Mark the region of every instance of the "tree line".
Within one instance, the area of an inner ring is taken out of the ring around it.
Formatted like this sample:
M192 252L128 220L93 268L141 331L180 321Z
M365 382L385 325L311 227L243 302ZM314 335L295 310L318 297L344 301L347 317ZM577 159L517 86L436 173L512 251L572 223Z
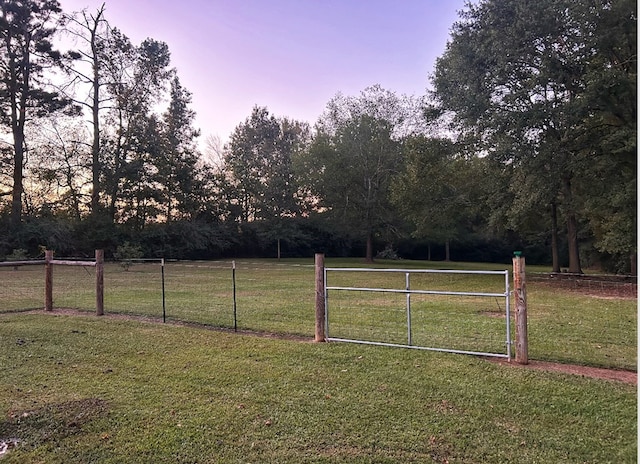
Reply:
M375 85L352 97L337 93L314 124L271 114L268 108L256 105L223 146L211 137L203 144L195 124L191 93L182 85L166 43L149 38L137 45L108 21L106 7L73 13L63 12L57 0L0 0L0 258L21 252L34 256L43 245L62 255L84 255L99 247L112 256L120 245L135 246L149 256L181 258L212 258L224 256L307 256L317 250L336 255L361 255L371 262L376 256L505 261L514 249L522 249L533 262L550 263L555 271L582 272L584 266L598 265L610 271L635 273L637 246L637 5L631 0L541 0L532 8L527 0L481 0L468 5L452 27L449 41L430 78L431 90L425 96L404 96Z

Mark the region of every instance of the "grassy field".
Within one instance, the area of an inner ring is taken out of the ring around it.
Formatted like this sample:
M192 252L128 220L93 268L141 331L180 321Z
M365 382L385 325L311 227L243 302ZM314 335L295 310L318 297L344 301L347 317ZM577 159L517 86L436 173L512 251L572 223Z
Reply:
M8 463L239 463L422 462L453 463L636 463L637 451L637 387L620 383L499 365L476 357L339 343L321 344L220 332L203 329L94 317L13 313L0 316L0 440L18 443L2 460Z

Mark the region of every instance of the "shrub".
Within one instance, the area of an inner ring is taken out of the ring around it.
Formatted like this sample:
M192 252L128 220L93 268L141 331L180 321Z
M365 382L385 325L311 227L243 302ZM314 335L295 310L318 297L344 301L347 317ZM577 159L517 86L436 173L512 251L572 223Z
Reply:
M120 264L126 272L127 272L132 264L132 260L138 259L142 258L143 254L141 247L136 245L133 245L129 242L124 242L124 244L118 246L114 254L114 258L120 261Z
M384 259L397 260L401 259L396 250L393 249L391 245L387 245L384 250L378 252L376 256L376 258L380 259Z
M13 249L12 253L6 256L7 261L20 261L28 259L27 252L27 250L22 248L18 248L20 249Z

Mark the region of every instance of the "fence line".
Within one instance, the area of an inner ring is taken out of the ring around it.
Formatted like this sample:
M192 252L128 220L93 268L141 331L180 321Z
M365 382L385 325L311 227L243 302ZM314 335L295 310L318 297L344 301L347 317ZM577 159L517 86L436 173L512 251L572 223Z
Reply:
M533 272L527 274L531 281L546 283L564 288L577 290L586 289L590 291L596 291L603 292L607 291L624 296L637 296L637 277L633 276L623 276L592 274L547 273Z
M310 264L270 263L250 261L218 261L214 263L169 261L158 259L131 259L131 270L119 270L117 263L111 264L106 275L106 306L103 311L132 314L209 325L237 330L251 330L306 335L313 324L313 314L303 301L313 301L313 288ZM427 296L467 297L464 306L478 305L476 298L503 298L506 294L493 291L480 279L473 280L481 287L467 288L474 291L456 291L462 287L426 288L409 282L396 288L376 288L387 286L388 279L381 279L382 285L342 285L328 286L326 292L357 292L368 286L371 294L375 292L406 296L406 345L425 345L425 332L412 334L412 327L422 328L420 318L434 315L420 309ZM496 337L496 329L504 323L498 319L482 319L482 325L489 328L478 338L468 332L470 326L464 319L457 319L464 325L452 332L445 331L450 341L455 337L463 343L458 346L431 342L434 351L471 352L466 348L477 346L469 343L480 343L490 350L478 350L476 354L487 355L505 342ZM449 270L429 269L367 269L350 268L326 268L330 272L383 273L459 275L461 278L436 278L442 285L459 284L466 275L489 275L502 276L506 271ZM79 279L64 271L61 276L68 275L58 285L65 284L63 307L75 307L75 300L80 301L83 309L91 308L88 280ZM391 337L389 345L393 347L404 329L399 330L403 315L394 311L392 325L385 327L384 339ZM50 257L49 266L79 266L97 268L97 262L72 260L67 258L54 259ZM377 302L363 297L363 302L387 323L387 313L377 311ZM423 322L447 325L446 319L436 313L437 320L423 318ZM419 301L414 311L416 319L412 321L412 297ZM507 338L507 353L499 356L510 358L511 340ZM503 308L497 307L503 313L507 310L508 300ZM323 338L326 333L323 329L316 338ZM451 314L455 318L459 318L461 313ZM344 339L355 338L346 333ZM317 295L324 297L324 288ZM391 308L387 303L382 302L384 308ZM96 302L100 292L96 287ZM53 301L45 307L53 308ZM495 306L489 312L497 312ZM509 316L506 325L512 323Z

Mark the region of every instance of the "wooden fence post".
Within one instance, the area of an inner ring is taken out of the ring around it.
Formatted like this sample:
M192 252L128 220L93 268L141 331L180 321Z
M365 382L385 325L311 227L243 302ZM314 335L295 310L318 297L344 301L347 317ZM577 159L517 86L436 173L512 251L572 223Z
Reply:
M325 334L325 291L324 254L320 253L316 253L315 256L315 342L322 342L326 341Z
M53 265L51 261L53 260L53 250L45 250L45 311L53 311Z
M96 315L101 317L104 313L104 250L95 250L96 270Z
M516 356L515 361L520 364L528 364L528 339L527 316L526 278L525 267L525 258L521 256L520 252L516 252L513 261L514 292L515 298L516 350Z

